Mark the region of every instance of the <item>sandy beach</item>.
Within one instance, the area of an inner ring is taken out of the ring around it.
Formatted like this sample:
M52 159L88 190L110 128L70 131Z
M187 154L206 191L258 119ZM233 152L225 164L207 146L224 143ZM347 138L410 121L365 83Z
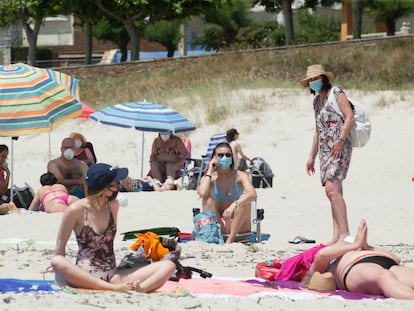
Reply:
M204 154L210 136L235 126L241 134L240 141L244 151L250 158L262 156L274 171L273 189L257 189L258 197L257 206L266 210L261 231L271 235L270 240L257 244L258 252L249 252L245 244L220 245L192 242L182 244L182 263L211 272L214 277L253 278L256 264L267 259L286 258L314 245L310 244L293 245L287 242L298 234L322 243L330 238L332 229L329 203L320 184L318 173L311 177L305 174L305 164L310 150L314 128L312 97L305 89L274 89L242 90L227 95L229 106L236 114L215 125L206 124L204 111L200 106L182 113L197 125L197 130L187 134L192 143L192 156L197 158ZM414 176L412 139L414 131L414 91L395 92L391 91L365 92L354 90L345 90L349 96L359 100L369 111L373 126L371 139L365 147L353 151L351 166L344 184L344 195L348 208L348 217L351 231L355 232L361 217L368 221L370 243L396 252L402 259L402 264L414 267L413 219L414 185L410 178ZM82 310L301 310L339 309L352 310L414 310L414 301L373 299L349 300L323 296L304 297L300 295L288 298L276 295L243 297L229 296L223 297L194 295L185 297L106 292L77 294L60 292L49 294L27 294L1 293L0 310L47 310L76 308ZM45 172L48 159L59 156L60 142L73 131L81 132L93 143L99 161L129 167L131 177L141 177L141 149L143 133L135 130L112 127L84 119L73 119L54 129L50 135L50 155L48 133L20 137L13 145L14 184L22 187L26 182L36 190L39 186L39 176ZM52 256L61 214L23 213L19 215L0 216L0 278L42 279L53 280L54 274L41 275L40 271L48 266ZM128 205L120 209L118 233L132 230L164 226L174 226L185 232L192 232L192 208L202 206L196 191L184 190L167 192L126 193ZM148 158L154 133L144 133L144 174L149 170ZM132 241L123 241L119 233L115 245L119 260L126 253ZM66 255L74 259L77 248L72 236ZM252 101L260 102L261 110L251 109ZM10 138L1 137L0 142L10 146Z

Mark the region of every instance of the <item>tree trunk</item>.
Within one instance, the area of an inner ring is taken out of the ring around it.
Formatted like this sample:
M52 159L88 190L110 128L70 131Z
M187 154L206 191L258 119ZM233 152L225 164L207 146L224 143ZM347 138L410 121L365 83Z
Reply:
M40 21L36 21L34 28L34 29L31 28L29 24L24 23L23 26L24 29L26 34L29 46L28 53L28 64L32 66L36 66L37 64L37 41L38 35L42 21L41 19Z
M92 42L92 27L93 27L91 22L87 20L85 20L85 65L88 65L92 63L92 47L93 49Z
M141 34L140 29L135 26L133 21L128 20L124 22L125 27L128 32L130 38L131 50L131 60L139 60L140 42Z
M363 5L363 0L356 0L355 2L355 6L353 10L354 17L353 20L353 38L356 39L361 39L362 25Z
M396 26L395 23L395 19L393 18L387 18L385 22L387 27L387 36L391 36L395 35Z
M292 4L292 0L283 0L282 4L283 14L285 22L285 41L286 39L285 45L293 45L294 43L294 33L293 18L293 14L291 4Z

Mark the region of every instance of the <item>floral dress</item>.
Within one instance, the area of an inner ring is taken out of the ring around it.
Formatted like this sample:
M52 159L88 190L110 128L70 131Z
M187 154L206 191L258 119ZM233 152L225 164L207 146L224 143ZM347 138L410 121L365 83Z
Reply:
M324 99L322 104L319 104L319 95L315 97L313 104L315 113L316 124L319 135L318 136L319 159L320 165L320 175L322 186L325 186L326 179L332 179L336 178L341 180L345 179L349 168L352 152L352 147L349 135L345 140L340 158L334 159L331 155L331 149L333 145L340 137L344 123L343 118L336 112L332 106L327 103L327 97L330 91L334 92L335 99L337 99L339 94L344 92L340 87L333 87L328 93Z

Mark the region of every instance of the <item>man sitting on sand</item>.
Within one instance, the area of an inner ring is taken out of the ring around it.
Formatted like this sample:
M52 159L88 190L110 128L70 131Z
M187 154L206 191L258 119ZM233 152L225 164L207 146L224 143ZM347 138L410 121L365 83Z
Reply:
M83 198L85 193L84 188L84 181L88 167L86 164L81 161L74 158L74 154L75 144L73 139L69 137L62 139L61 150L61 156L57 158L50 161L47 166L47 171L52 173L56 178L58 183L63 184L67 189L69 193L74 195L79 198Z
M40 182L42 186L39 189L35 195L28 209L28 210L33 211L39 210L47 213L64 212L65 208L80 198L69 194L65 186L57 183L57 179L52 173L48 172L40 176Z

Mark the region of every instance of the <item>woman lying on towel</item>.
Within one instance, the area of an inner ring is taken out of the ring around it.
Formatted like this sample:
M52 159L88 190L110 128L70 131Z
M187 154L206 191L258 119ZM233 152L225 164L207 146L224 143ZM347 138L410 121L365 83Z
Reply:
M175 190L180 189L181 185L180 181L174 180L171 176L167 177L166 182L162 183L157 179L150 176L146 176L140 179L134 179L129 177L121 181L121 185L120 192L129 192L152 191L164 191Z
M48 172L49 173L42 174L40 178L40 182L42 186L39 188L32 201L28 209L28 210L33 211L41 211L49 213L64 212L67 206L79 199L78 197L69 194L66 187L62 184L58 184L56 177L52 173Z
M243 171L239 171L234 167L232 149L230 145L226 142L217 144L213 151L212 157L205 174L201 179L200 184L197 190L202 200L202 205L203 211L209 210L214 211L217 219L221 226L223 234L229 234L226 243L231 243L235 241L237 234L243 233L247 233L251 231L251 203L256 200L256 192L247 174Z
M332 272L336 284L336 288L364 294L381 295L392 298L403 299L414 299L414 269L400 265L400 259L395 255L385 250L374 248L368 245L367 240L367 223L362 219L354 242L350 244L345 242L333 244L320 249L316 254L308 275L318 272L321 273Z
M58 233L54 257L51 262L53 268L56 274L56 280L59 285L67 284L74 287L87 289L123 291L134 290L147 293L155 290L162 286L172 275L176 268L175 264L169 260L161 261L139 268L118 269L116 265L116 259L113 248L114 240L116 234L119 204L116 199L120 186L120 181L128 177L128 168L116 168L104 163L90 165L86 175L87 196L69 206L64 212ZM75 264L65 257L66 253L66 244L73 231L76 236L79 247Z

